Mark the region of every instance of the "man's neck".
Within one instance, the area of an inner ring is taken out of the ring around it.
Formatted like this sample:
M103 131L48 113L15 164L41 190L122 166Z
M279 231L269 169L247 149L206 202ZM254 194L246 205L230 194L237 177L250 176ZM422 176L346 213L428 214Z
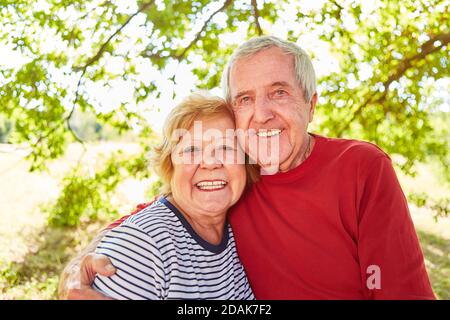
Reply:
M306 137L300 151L295 159L291 161L287 160L287 164L280 164L279 168L279 172L287 172L296 168L302 164L311 154L314 148L316 140L314 136L308 133L307 133Z

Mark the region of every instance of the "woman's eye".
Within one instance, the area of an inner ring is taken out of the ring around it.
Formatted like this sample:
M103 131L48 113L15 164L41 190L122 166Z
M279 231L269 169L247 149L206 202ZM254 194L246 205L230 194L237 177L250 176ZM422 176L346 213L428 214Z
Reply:
M223 150L227 151L231 151L235 149L231 146L226 145L222 145L220 148Z
M189 146L183 149L183 153L191 153L199 151L199 148L195 146Z

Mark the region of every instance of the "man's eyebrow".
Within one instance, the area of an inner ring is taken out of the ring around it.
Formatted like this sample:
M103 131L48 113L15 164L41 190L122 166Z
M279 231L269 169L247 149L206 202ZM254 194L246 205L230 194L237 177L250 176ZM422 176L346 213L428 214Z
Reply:
M291 87L291 86L288 82L282 81L278 81L273 83L269 86L274 87L278 86L285 87Z
M245 90L247 91L242 91L237 93L233 98L233 101L237 99L242 96L250 93L250 90Z

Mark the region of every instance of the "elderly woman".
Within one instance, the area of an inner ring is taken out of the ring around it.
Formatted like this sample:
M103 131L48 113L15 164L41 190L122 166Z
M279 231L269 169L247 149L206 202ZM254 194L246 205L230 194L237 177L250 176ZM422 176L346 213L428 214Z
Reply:
M93 285L95 289L115 299L255 299L238 257L232 231L226 217L228 209L238 201L245 187L256 175L251 167L246 167L239 159L239 149L235 135L233 117L225 101L220 98L195 94L190 96L174 109L167 118L164 130L164 141L156 150L156 160L155 165L165 186L165 193L150 206L130 217L119 226L108 233L98 246L96 252L109 256L118 271L111 277L97 276Z

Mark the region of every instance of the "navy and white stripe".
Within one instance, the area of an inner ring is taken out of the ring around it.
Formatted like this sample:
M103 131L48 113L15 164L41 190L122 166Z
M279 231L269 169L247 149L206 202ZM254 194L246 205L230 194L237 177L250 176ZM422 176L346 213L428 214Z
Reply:
M110 277L97 275L93 285L95 289L115 299L131 299L135 300L150 299L254 299L248 280L237 254L233 233L230 225L226 223L222 242L217 245L212 245L197 235L181 213L166 198L162 198L150 206L130 217L119 226L110 231L102 240L95 251L108 256L117 270L116 274Z

